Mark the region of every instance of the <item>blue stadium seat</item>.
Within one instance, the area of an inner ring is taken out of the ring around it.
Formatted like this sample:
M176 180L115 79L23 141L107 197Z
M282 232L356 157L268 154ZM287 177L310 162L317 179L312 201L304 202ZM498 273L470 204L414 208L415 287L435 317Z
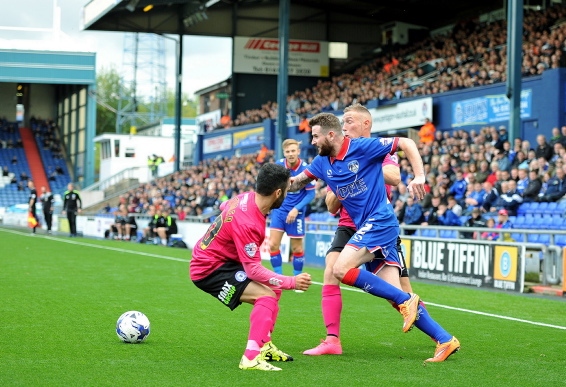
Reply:
M559 215L564 215L566 212L566 201L559 201L557 206L556 213L561 214Z
M540 234L528 234L527 237L527 242L530 243L538 243L539 235Z
M540 202L542 203L537 203L538 205L534 208L533 208L531 212L538 215L542 215L548 207L549 203L547 202Z
M550 204L549 202L543 213L543 215L552 215L556 212L558 205L558 203L556 202L551 202Z
M534 228L534 222L535 218L531 216L527 216L526 218L525 216L525 220L522 228L530 229Z
M553 219L551 215L545 214L542 218L542 229L555 229L557 225L553 224Z
M421 234L421 236L425 237L429 237L434 238L438 235L436 235L436 230L432 229L428 229L426 228L420 230Z
M566 247L566 235L555 235L554 239L554 243L559 246L562 247Z
M526 203L522 203L519 207L517 211L517 215L525 215L530 209L533 203L532 202L528 202Z
M549 245L550 243L551 238L550 234L540 234L538 239L538 243L543 243L541 244Z
M450 239L454 239L458 238L458 231L452 230L440 230L440 235L439 233L440 238Z
M525 228L525 223L526 217L524 216L517 216L514 222L512 222L514 228Z
M463 227L465 225L468 220L469 219L472 217L465 215L467 216L461 216L459 217L460 221L460 223Z
M520 233L512 233L511 236L512 239L517 242L524 242L524 234Z
M533 228L538 229L545 229L547 226L547 224L544 217L535 217L534 220L533 224Z

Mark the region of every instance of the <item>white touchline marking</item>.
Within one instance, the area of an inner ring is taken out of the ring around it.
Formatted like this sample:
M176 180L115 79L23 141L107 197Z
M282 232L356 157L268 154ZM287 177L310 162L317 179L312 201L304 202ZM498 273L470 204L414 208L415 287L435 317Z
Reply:
M447 309L470 313L471 314L481 315L491 317L513 321L520 322L533 325L540 326L548 327L557 329L566 330L566 326L560 326L521 319L500 315L460 308L448 306L431 302L427 300L425 305L430 305L442 308ZM341 286L342 290L354 291L355 292L365 293L361 289L350 287L345 287ZM313 284L323 285L323 283L313 281Z
M191 260L155 254L136 251L127 249L117 248L86 243L73 240L61 239L56 237L44 235L37 235L37 234L33 236L33 239L38 237L64 243L88 247L97 248L119 252L126 253L130 253L134 254L162 259L174 261L185 262L187 263ZM31 236L31 234L24 233L13 230L8 230L0 227L0 231L6 232L23 236Z
M59 242L83 246L108 250L139 255L168 260L188 263L191 260L136 251L92 244L72 240L62 239L50 236L34 235L35 238L39 237ZM469 313L518 322L557 329L566 330L566 326L561 326L543 323L494 314L478 311L444 305L431 302L427 300L426 304L446 309ZM22 236L31 235L18 231L0 228L0 231L20 235ZM352 291L361 293L365 293L360 289L352 287L345 287L341 286L342 290ZM323 283L314 281L311 283L323 286Z

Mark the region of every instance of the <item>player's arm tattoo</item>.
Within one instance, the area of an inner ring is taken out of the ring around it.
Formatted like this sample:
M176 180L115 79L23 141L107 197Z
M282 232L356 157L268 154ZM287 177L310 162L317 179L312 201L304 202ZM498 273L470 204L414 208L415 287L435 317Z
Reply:
M301 172L300 174L293 178L289 188L288 191L293 192L298 191L303 188L307 186L313 179L308 177L304 172Z

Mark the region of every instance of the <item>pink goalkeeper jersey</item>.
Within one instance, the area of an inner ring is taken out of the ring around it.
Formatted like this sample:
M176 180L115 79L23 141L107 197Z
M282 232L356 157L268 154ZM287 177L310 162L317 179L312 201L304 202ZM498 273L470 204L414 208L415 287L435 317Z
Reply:
M355 225L353 221L345 208L341 206L340 210L340 216L338 226L342 226L351 228L356 229ZM388 154L383 161L382 166L390 165L399 166L397 160L397 156L395 155L392 156ZM391 185L385 185L387 198L390 203L391 200Z
M243 266L248 278L274 288L295 289L295 278L279 275L265 268L261 264L260 247L265 238L266 216L260 211L255 202L256 192L245 192L224 203L222 212L211 225L204 236L195 245L190 263L190 278L194 281L207 277L223 264L229 261L240 262Z

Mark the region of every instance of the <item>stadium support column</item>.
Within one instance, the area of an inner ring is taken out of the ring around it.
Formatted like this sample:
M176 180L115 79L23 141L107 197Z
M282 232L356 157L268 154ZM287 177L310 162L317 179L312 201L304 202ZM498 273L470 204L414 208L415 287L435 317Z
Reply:
M176 82L176 92L175 115L175 158L174 171L180 171L180 159L181 137L181 127L182 105L182 80L183 68L182 70L183 62L182 58L183 56L183 35L179 34L176 53L177 57Z
M288 72L289 28L290 0L281 0L279 3L279 63L277 99L278 110L277 129L277 133L275 145L276 156L277 160L283 157L282 153L281 144L283 140L286 136L287 128L286 116L288 87Z
M521 92L521 85L522 47L523 1L507 1L507 58L507 70L506 93L509 100L510 108L510 115L508 128L509 140L512 145L515 138L521 137L521 119L520 114Z
M96 83L88 85L87 96L86 129L85 127L85 148L83 172L84 180L82 187L87 187L94 184L94 174L95 170L94 159L94 155L95 149L94 140L96 129Z

